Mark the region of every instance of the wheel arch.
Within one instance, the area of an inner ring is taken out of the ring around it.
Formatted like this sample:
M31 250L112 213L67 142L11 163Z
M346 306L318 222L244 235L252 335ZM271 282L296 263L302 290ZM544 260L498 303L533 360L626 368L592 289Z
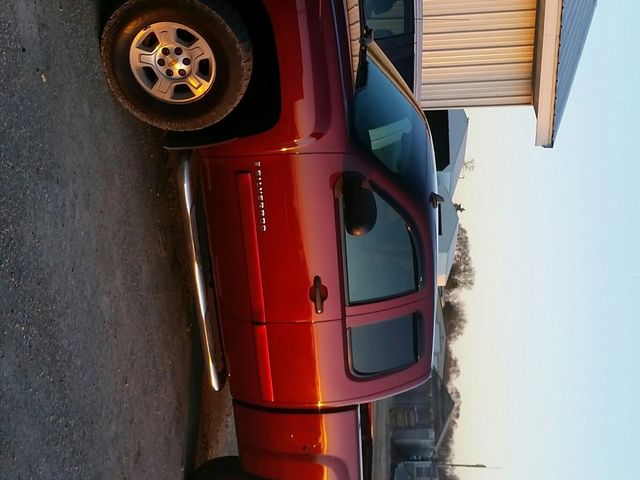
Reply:
M190 132L168 132L164 140L164 147L171 150L196 148L220 143L234 138L255 135L267 131L278 122L281 112L280 74L279 61L271 18L264 3L260 0L245 0L233 4L242 19L248 31L253 48L253 67L251 79L244 97L233 112L221 121L207 128Z

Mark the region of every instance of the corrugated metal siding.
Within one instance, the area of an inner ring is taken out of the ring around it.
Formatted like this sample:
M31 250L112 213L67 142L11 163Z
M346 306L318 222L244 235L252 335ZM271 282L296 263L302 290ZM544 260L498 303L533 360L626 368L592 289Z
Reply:
M532 80L536 14L536 0L423 0L423 21L422 106L426 109L497 105L530 104L532 100Z
M595 11L597 0L564 0L561 22L560 41L556 95L556 104L554 118L553 137L555 137L567 103L568 97L591 23Z

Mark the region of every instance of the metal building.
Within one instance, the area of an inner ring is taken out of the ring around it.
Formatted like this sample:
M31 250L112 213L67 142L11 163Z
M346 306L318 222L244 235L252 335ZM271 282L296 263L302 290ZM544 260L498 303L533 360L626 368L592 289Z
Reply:
M394 472L393 480L439 480L440 477L437 464L429 461L405 461L398 464Z
M435 455L441 443L450 424L451 417L455 404L441 378L438 372L434 369L431 376L427 382L406 392L391 397L390 423L392 430L392 444L396 461L403 461L415 458L427 458Z
M551 147L555 138L595 9L596 0L422 0L422 58L417 60L422 65L421 84L417 90L424 109L445 109L481 106L517 105L533 105L537 116L536 145Z

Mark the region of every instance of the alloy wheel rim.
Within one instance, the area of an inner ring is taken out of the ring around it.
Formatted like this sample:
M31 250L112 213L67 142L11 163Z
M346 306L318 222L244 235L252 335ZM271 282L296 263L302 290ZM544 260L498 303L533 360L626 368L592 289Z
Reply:
M209 92L215 80L216 68L215 57L209 44L197 31L185 25L175 22L157 22L142 29L135 37L130 45L129 58L131 70L136 80L146 93L158 100L172 104L183 104L197 101Z

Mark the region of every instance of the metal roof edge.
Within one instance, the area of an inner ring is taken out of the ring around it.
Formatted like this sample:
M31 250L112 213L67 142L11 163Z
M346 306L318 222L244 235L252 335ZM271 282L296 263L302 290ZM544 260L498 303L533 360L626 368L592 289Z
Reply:
M561 21L563 4L562 0L540 0L538 27L536 37L536 56L533 91L534 95L534 108L537 116L535 145L539 146L553 147L553 138L555 111Z
M563 10L560 35L560 46L558 60L558 68L553 133L552 143L554 142L568 102L570 91L574 81L585 46L597 5L597 0L563 0Z

